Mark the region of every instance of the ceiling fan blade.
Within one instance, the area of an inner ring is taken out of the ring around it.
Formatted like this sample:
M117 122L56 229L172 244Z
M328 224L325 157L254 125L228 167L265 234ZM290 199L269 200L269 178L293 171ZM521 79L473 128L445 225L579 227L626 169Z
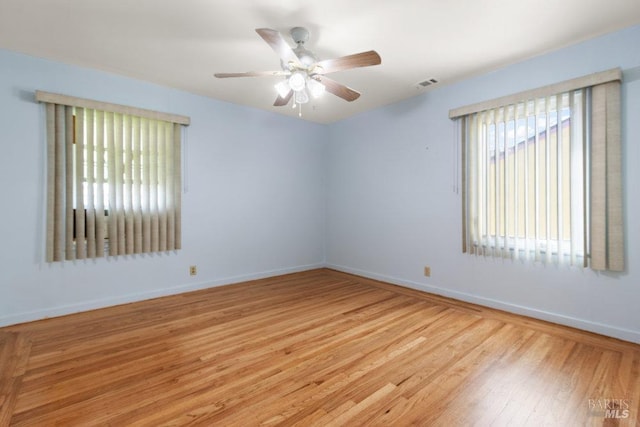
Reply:
M289 92L284 98L280 96L277 97L276 100L273 105L276 106L283 106L287 105L291 98L293 94L293 90L290 90Z
M259 72L253 72L231 73L215 73L214 76L218 78L243 77L258 77L279 76L283 76L291 73L284 71L261 71Z
M284 64L289 64L290 62L299 63L298 57L295 54L290 46L283 38L279 32L275 30L266 28L260 28L255 30L271 47L278 55L283 60Z
M316 64L323 69L318 74L324 74L360 67L372 66L381 64L381 58L377 52L370 50L372 51L363 52L346 56L339 58L321 61Z
M325 86L327 91L345 100L350 102L355 100L360 97L360 93L325 76L319 75L315 77Z

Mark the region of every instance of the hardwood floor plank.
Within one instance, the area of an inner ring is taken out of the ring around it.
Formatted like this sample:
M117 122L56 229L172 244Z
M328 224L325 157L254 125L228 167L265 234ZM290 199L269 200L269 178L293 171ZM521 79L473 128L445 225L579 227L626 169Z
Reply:
M364 399L348 410L335 417L331 422L327 423L327 427L333 427L342 426L348 424L363 413L363 412L368 410L371 406L376 404L381 400L394 391L395 391L396 387L394 384L388 383L386 385L376 390Z
M198 291L0 329L0 426L185 425L356 425L607 425L636 426L640 419L640 346L605 337L335 271L322 269ZM627 399L630 413L625 419L606 419L589 412L588 399Z
M8 425L15 410L15 404L21 388L23 377L25 373L31 349L31 342L27 333L4 332L0 330L0 426Z

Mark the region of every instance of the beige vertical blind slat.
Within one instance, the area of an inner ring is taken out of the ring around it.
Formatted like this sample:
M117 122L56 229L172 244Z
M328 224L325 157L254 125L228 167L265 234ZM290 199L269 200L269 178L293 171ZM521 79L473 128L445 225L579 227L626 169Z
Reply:
M586 138L582 138L581 144L582 152L582 201L583 213L582 234L583 238L582 243L582 248L585 255L583 258L583 267L588 267L590 258L589 253L589 243L590 213L590 207L588 190L589 186L588 184L590 171L588 161L589 163L590 156L588 152L590 148L590 143ZM588 98L587 93L591 93L589 89L584 89L581 93L582 99L580 115L580 121L576 127L583 135L587 135L587 102Z
M151 252L157 252L160 250L159 237L160 232L159 227L159 218L158 213L159 209L158 194L158 154L159 144L158 142L160 138L159 133L159 123L155 122L150 126L150 141L152 141L150 147L150 206L151 228Z
M530 119L529 118L532 112L530 109L534 104L531 102L527 102L525 106L524 116L527 127L524 144L524 191L524 235L525 241L524 243L525 259L530 259L531 256L530 251L530 243L531 236L530 217L530 180L529 155L529 131L528 127Z
M141 198L141 158L140 154L141 134L141 122L139 118L135 117L132 121L132 207L133 217L134 239L134 246L133 253L142 253L142 218L140 198Z
M585 228L587 207L584 197L585 179L584 169L586 141L584 127L586 110L585 91L581 90L570 93L569 104L571 108L571 122L569 127L570 137L569 143L570 147L570 153L575 154L570 156L568 177L570 189L570 232L571 239L570 246L570 258L573 265L585 267L588 257L582 255L588 253L585 247L586 237L586 232Z
M603 86L597 86L592 89L592 126L591 130L592 138L591 148L590 195L591 238L590 242L591 262L591 267L596 270L606 270L607 251L606 236L607 220L606 215L607 211L606 200L606 129L603 125L606 121L606 105L605 90Z
M503 212L500 208L500 203L503 192L502 193L503 187L501 184L501 179L503 175L503 163L499 162L501 142L497 130L494 133L495 155L494 153L496 175L495 173L495 218L496 228L494 249L497 251L496 256L500 257L504 257L504 246L500 243L501 238L500 227L501 223L500 219ZM494 110L494 113L492 123L495 127L496 124L497 116L499 112Z
M478 168L478 164L476 160L478 155L476 146L469 143L475 136L477 129L477 116L464 118L468 129L465 134L466 156L469 167L466 181L463 181L463 193L467 193L467 207L466 211L467 217L467 227L466 231L467 237L467 248L469 254L477 254L478 248L471 237L478 234L481 221L477 214L477 203L476 198L477 193L476 189L466 186L471 176L478 180L480 179Z
M115 203L115 207L110 207L115 210L117 226L117 255L122 255L126 254L125 228L125 219L124 190L125 184L123 178L124 168L123 131L123 115L115 113L114 116L114 122L115 168L115 176L114 180L116 197Z
M182 249L182 231L181 224L182 214L181 210L182 200L182 178L181 170L182 160L181 155L182 137L182 126L178 124L173 124L173 139L174 149L173 147L174 169L173 179L174 185L174 208L175 212L174 225L175 232L174 243L174 249Z
M469 234L468 241L470 245L470 254L478 254L484 250L484 246L477 241L477 236L482 235L486 223L486 219L480 209L481 204L480 200L484 195L481 191L483 183L485 183L486 177L482 160L485 153L482 145L470 143L480 137L478 135L479 118L477 114L467 118L468 123L467 144L467 157L470 164L470 170L466 180L472 184L467 189L468 194L469 206L467 210L469 223L467 229L467 233ZM473 177L474 181L470 181Z
M472 200L470 213L473 219L471 225L470 233L476 233L475 236L479 236L486 235L486 231L488 227L488 217L481 207L482 203L488 203L487 192L482 190L488 188L488 173L486 167L486 157L488 154L487 142L481 138L481 120L479 115L472 116L472 125L470 128L470 138L478 138L480 143L476 145L469 145L469 140L466 144L470 147L469 151L473 153L474 165L474 169L471 175L476 177L476 183L475 190L470 199ZM473 245L474 249L472 253L486 255L487 246L484 241L480 241L479 245Z
M146 253L151 251L151 227L150 204L150 131L150 125L149 120L143 118L141 121L141 141L142 163L141 190L142 233L142 251Z
M65 128L66 120L64 106L56 106L55 113L55 173L55 204L54 208L55 212L54 233L54 258L57 260L63 260L63 253L65 232L64 227L64 211L65 203L64 199L65 175L64 171L65 151Z
M480 118L484 115L473 115L471 128L477 130L468 137L472 148L468 151L473 153L473 174L476 178L476 185L472 194L472 201L471 205L472 209L470 213L472 220L471 227L471 231L476 236L486 234L489 227L489 217L486 212L479 209L483 202L489 204L489 191L481 191L489 188L489 172L487 166L487 158L489 155L489 144L480 140L482 125ZM486 255L487 245L482 244L478 247L475 245L472 253ZM480 160L476 162L476 156L480 156Z
M502 246L502 256L506 258L509 256L509 247L507 239L508 234L509 218L509 165L510 159L507 141L508 141L506 128L508 123L507 112L507 107L502 109L503 113L502 117L503 127L503 135L501 143L503 152L504 161L502 162L503 172L502 184L501 188L503 205L502 214L502 222L504 230L501 246Z
M514 234L516 238L514 242L514 249L512 258L518 259L520 256L519 244L520 240L519 220L520 219L519 212L519 201L520 197L519 190L519 171L518 164L519 160L518 127L518 116L519 118L518 106L514 106L512 119L513 127L513 180L512 182L514 190L513 212Z
M562 107L561 96L556 96L556 151L555 155L556 159L556 172L557 176L556 183L556 219L557 225L555 238L558 246L557 250L558 258L560 258L562 253L562 247L564 239L563 230L563 178L563 142L562 135L563 131L562 114L561 115Z
M593 87L592 92L592 131L591 158L591 213L591 227L590 231L591 239L591 267L596 270L624 271L621 176L620 117L620 85L617 81Z
M487 236L481 242L480 253L485 256L492 255L493 248L489 245L490 234L490 213L482 206L489 206L490 200L490 193L493 187L490 174L490 164L491 150L487 136L483 129L484 125L484 119L487 113L481 113L478 118L477 122L476 133L479 139L478 152L480 169L478 171L481 176L478 181L478 192L476 212L479 217L478 223L482 225L479 230L479 236Z
M608 227L607 232L608 236L609 270L614 271L624 271L625 267L624 260L624 240L622 188L622 162L621 129L620 119L621 115L621 108L620 81L606 83L607 93L607 188L608 199L607 203Z
M544 110L545 125L543 162L544 181L541 187L543 191L543 201L544 211L543 215L544 219L544 257L546 264L551 261L550 243L551 237L551 206L550 181L550 169L551 135L550 122L549 118L551 101L550 97L545 97Z
M534 108L534 139L534 206L535 215L534 226L534 243L535 247L534 258L537 261L541 259L541 250L540 246L541 234L541 223L540 219L541 211L540 200L541 202L540 189L540 138L538 128L539 113L537 103L535 103Z
M94 185L95 181L94 176L95 166L94 127L94 110L85 109L85 130L86 134L85 149L85 163L86 191L84 203L86 210L86 214L85 230L87 238L87 258L95 258L96 254L96 233L95 220Z
M75 135L76 133L75 156L76 163L75 168L74 184L76 197L75 212L76 234L76 259L86 259L85 224L85 215L83 179L84 175L84 151L85 139L84 124L85 110L77 107L76 112Z
M104 112L96 110L95 115L95 185L95 235L96 257L104 257L104 243L105 239L104 190L105 148L104 141Z
M166 163L165 190L167 199L167 250L175 250L175 221L174 198L173 183L174 178L173 143L173 126L169 124L166 127L166 148L167 152Z
M47 208L46 243L46 260L49 262L57 261L55 254L55 220L56 222L55 211L56 196L55 187L55 158L56 142L55 119L55 105L51 104L47 104L46 109L46 126L47 148Z
M115 185L116 181L116 155L114 129L115 123L115 114L108 111L105 115L105 131L106 143L108 155L107 160L108 166L108 181L111 183L109 191L109 198L108 229L107 233L109 240L109 255L114 256L118 254L118 220L116 207L117 205L117 190Z
M47 212L45 257L48 262L99 257L105 256L105 241L109 244L109 256L181 249L181 204L182 200L181 153L182 125L149 118L145 118L75 106L69 106L47 103L45 107L46 117L47 165Z
M124 172L124 201L126 254L134 254L134 243L135 239L134 226L133 199L133 130L133 118L129 116L123 116L124 152Z
M460 121L460 136L461 158L460 160L462 165L461 174L461 182L466 182L467 165L466 160L466 153L467 149L466 144L466 138L467 118L463 116ZM461 191L461 200L462 236L462 252L466 254L468 250L467 239L467 206L468 206L466 185L463 185Z
M166 166L166 128L160 123L158 131L158 186L159 190L165 184ZM166 201L166 196L163 191L158 191L159 225L159 251L167 251L167 217L166 210L167 206Z
M478 148L468 142L476 136L477 126L477 116L465 118L467 126L467 131L465 135L466 154L467 162L469 169L467 175L467 180L463 182L463 192L467 193L467 239L467 248L469 254L476 254L478 250L477 245L474 244L472 237L478 234L481 221L477 214L477 204L476 197L477 191L471 187L467 187L466 183L469 182L470 177L475 177L477 181L480 179L478 170L477 155Z
M569 234L571 238L569 244L569 253L571 264L577 264L576 260L575 239L572 239L576 232L574 216L576 210L574 206L575 202L575 196L576 190L575 185L577 180L571 179L575 173L575 168L573 158L569 155L569 170L564 172L568 175L569 191L570 197L568 206L565 208L569 210ZM568 104L571 110L570 123L568 127L568 135L569 153L573 152L574 141L579 139L574 132L574 122L576 119L574 111L575 99L574 92L570 92L569 97Z
M75 127L74 122L73 107L65 107L65 127L66 131L65 140L65 226L66 230L65 237L65 259L70 260L75 259L75 246L73 230L74 222L74 214L73 210L74 206L73 192L74 186L74 171L72 167L74 154L74 133Z

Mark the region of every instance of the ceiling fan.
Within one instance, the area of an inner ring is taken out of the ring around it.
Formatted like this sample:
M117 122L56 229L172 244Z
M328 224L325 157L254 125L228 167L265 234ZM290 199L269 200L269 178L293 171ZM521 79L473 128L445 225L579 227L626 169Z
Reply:
M334 59L320 61L313 53L304 47L309 38L309 31L302 27L295 27L290 30L290 34L297 46L292 49L279 32L273 29L261 28L255 30L280 57L282 70L235 73L218 73L214 74L216 78L281 76L286 78L275 85L278 95L273 106L285 106L293 98L295 107L309 102L309 95L316 97L321 96L325 90L349 102L356 100L360 95L360 93L326 76L327 74L353 68L377 65L381 63L381 59L378 53L373 50L354 54Z

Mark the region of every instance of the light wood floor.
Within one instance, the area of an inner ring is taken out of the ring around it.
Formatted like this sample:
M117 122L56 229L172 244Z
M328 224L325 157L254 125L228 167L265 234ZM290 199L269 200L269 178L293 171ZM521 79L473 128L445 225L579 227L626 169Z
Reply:
M0 425L20 426L161 425L251 426L256 425L415 425L426 426L491 425L520 426L640 425L640 346L612 339L328 270L316 270L137 303L0 329ZM605 420L604 404L622 417L627 410L628 418Z

